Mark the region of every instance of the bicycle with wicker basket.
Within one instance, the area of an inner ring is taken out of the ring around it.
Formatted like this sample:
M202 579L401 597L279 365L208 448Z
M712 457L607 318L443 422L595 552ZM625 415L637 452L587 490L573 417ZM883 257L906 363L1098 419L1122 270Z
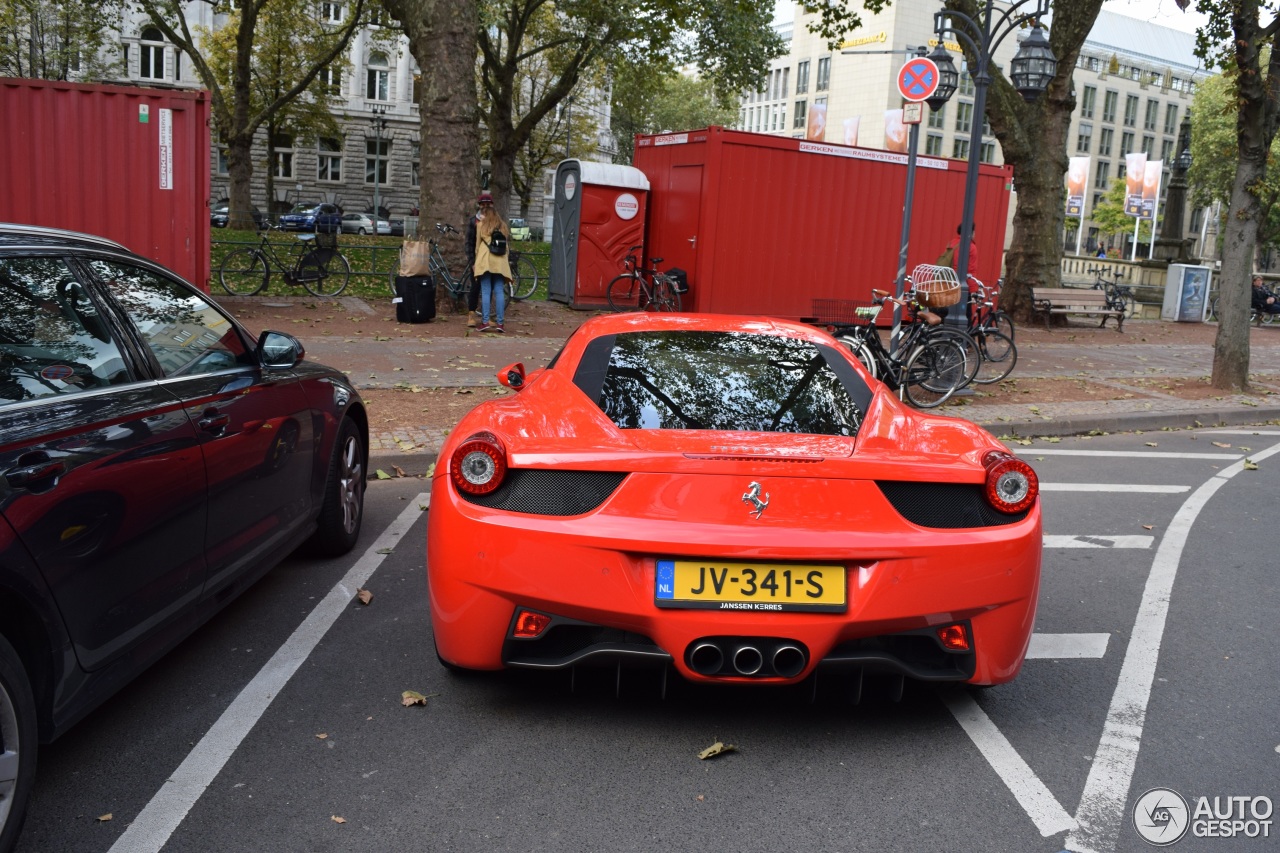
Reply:
M926 331L929 326L928 318L912 324L904 332L893 354L885 346L874 323L885 303L897 303L916 314L920 307L913 291L906 294L898 301L886 291L872 290L873 301L870 305L846 300L813 299L814 322L825 327L855 355L873 377L884 382L904 399L918 408L933 408L945 402L965 383L967 374L966 356L962 346L949 337L929 337ZM941 322L936 314L922 312L935 323Z

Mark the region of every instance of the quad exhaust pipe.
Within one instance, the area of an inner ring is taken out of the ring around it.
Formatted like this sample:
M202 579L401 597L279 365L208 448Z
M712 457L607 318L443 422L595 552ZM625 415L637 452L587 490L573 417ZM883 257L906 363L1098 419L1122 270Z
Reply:
M707 677L725 676L794 678L802 673L808 662L808 654L803 645L794 641L774 638L711 637L693 641L686 651L686 662L694 672Z

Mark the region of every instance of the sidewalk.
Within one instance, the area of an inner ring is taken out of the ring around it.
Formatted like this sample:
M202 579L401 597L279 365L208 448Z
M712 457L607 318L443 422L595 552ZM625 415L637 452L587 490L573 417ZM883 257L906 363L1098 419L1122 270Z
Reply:
M1207 388L1216 326L1127 320L1123 334L1075 320L1068 329L1018 328L1019 362L1009 381L958 399L935 412L980 423L998 437L1026 438L1134 430L1175 429L1214 424L1241 425L1280 420L1280 328L1251 331L1252 395L1229 395ZM296 334L306 346L307 357L346 371L380 417L371 426L371 468L397 466L419 474L434 458L446 429L484 394L501 392L494 376L499 367L519 360L533 370L546 364L577 325L594 315L547 302L518 303L509 308L505 335L479 334L467 329L464 318L453 314L419 326L394 323L389 305L350 297L327 303L301 297L223 298L222 301L253 330L276 328ZM433 392L422 399L397 391ZM433 406L403 405L429 400Z

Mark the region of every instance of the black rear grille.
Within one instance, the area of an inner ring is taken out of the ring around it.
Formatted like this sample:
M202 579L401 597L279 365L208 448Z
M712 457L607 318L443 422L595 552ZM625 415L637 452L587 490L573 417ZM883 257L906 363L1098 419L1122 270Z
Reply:
M597 509L618 487L627 474L618 472L581 471L537 469L510 469L501 485L492 493L476 496L459 491L460 495L469 502L485 507L520 513L560 516L580 515Z
M966 484L892 481L877 481L881 491L899 513L909 521L922 527L945 529L972 528L999 526L1019 522L1027 516L1029 509L1008 515L993 508L985 498L983 485Z

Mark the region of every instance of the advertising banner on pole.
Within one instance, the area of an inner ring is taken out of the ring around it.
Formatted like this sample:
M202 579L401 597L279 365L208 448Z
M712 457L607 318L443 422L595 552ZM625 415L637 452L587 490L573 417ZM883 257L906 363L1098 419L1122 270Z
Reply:
M1145 152L1138 151L1126 154L1126 190L1125 213L1132 216L1142 217L1142 205L1143 189L1145 180L1146 156Z
M1144 173L1142 197L1142 213L1141 218L1155 220L1162 180L1163 160L1154 160L1146 162Z
M1067 175L1067 194L1066 217L1083 218L1084 201L1091 161L1091 156L1072 156L1069 161L1069 167Z
M884 114L885 128L884 148L888 151L899 153L907 153L907 129L903 121L903 109L886 110Z
M861 116L855 116L843 119L843 127L844 133L843 144L850 146L857 146L858 142Z
M825 141L827 110L827 105L823 103L813 103L809 108L806 132L806 139L816 141Z

